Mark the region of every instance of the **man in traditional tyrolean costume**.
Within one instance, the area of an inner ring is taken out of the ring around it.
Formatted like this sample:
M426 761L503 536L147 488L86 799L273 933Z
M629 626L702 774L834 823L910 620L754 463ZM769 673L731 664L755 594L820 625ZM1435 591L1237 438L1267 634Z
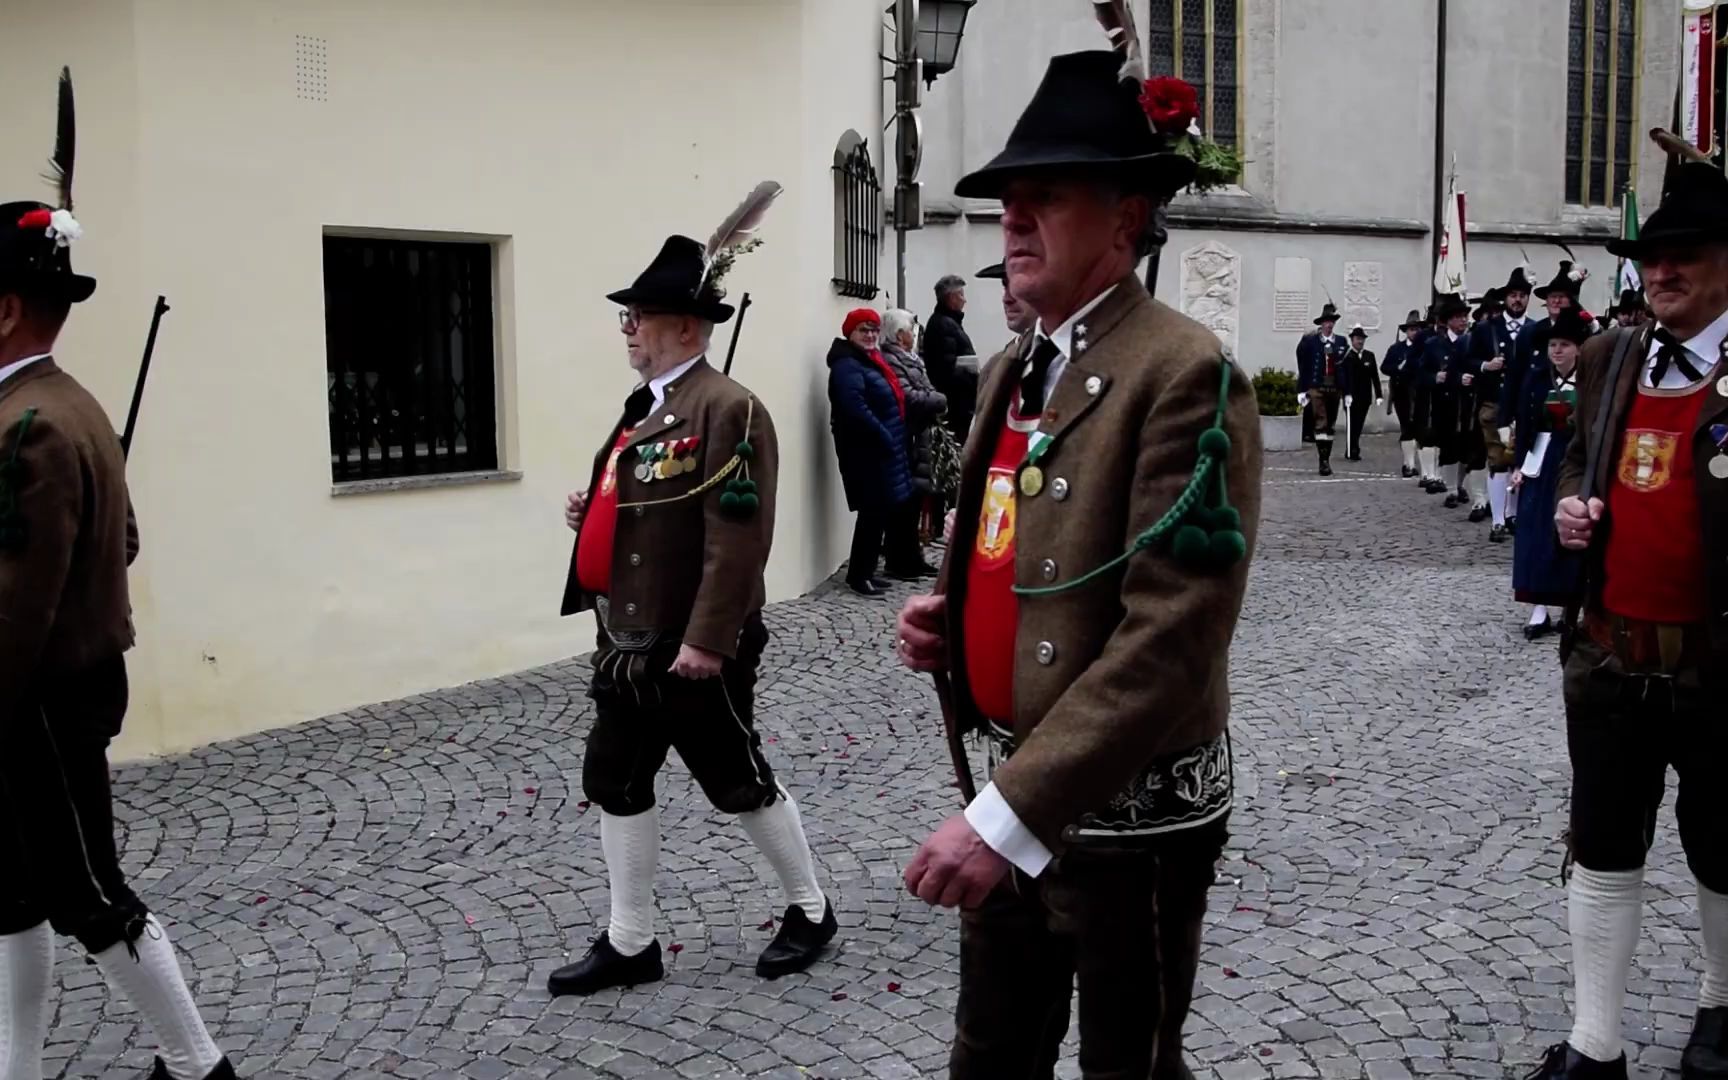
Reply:
M1508 358L1514 354L1518 340L1528 320L1528 304L1533 287L1523 266L1514 269L1499 293L1503 311L1475 327L1471 337L1470 360L1476 376L1474 423L1481 437L1486 475L1482 488L1491 521L1490 542L1503 543L1508 535L1506 527L1512 452L1510 448L1511 426L1500 423L1501 390ZM1473 511L1473 520L1481 520Z
M1298 385L1298 402L1312 410L1320 476L1332 476L1331 460L1336 434L1336 425L1345 392L1346 381L1344 359L1348 346L1344 338L1334 332L1339 315L1334 305L1328 301L1314 322L1317 329L1303 336L1297 347Z
M1411 309L1405 322L1398 327L1399 338L1387 351L1380 371L1387 377L1390 402L1389 412L1395 412L1399 423L1399 437L1402 456L1401 476L1406 479L1420 477L1418 429L1415 419L1414 385L1421 352L1420 336L1423 328L1419 310Z

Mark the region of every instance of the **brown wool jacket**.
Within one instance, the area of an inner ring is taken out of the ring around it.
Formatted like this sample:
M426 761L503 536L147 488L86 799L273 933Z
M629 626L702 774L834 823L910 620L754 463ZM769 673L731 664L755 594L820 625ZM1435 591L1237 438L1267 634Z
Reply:
M95 398L51 359L39 360L0 383L0 465L17 453L17 473L12 482L25 532L21 546L0 547L0 719L35 679L76 673L131 648L134 638L126 572L139 544L126 483L124 456L111 422ZM25 412L36 410L21 444L18 434Z
M1653 324L1635 328L1615 328L1594 336L1584 346L1578 362L1578 436L1571 441L1558 478L1558 499L1580 496L1590 453L1597 453L1590 495L1606 500L1615 472L1631 406L1647 359ZM1707 589L1709 594L1709 633L1719 672L1722 662L1728 662L1728 481L1716 479L1707 467L1718 451L1709 431L1714 424L1728 423L1728 395L1724 395L1726 370L1718 369L1713 384L1700 392L1707 394L1694 434L1693 447L1697 494L1703 529ZM1586 561L1587 604L1600 600L1607 538L1614 524L1607 514L1595 530ZM1614 351L1623 334L1636 334L1614 387L1606 386ZM1606 425L1598 431L1596 421L1605 394L1611 395ZM1532 527L1554 528L1552 519Z
M735 657L742 625L765 604L764 571L771 547L776 503L777 443L771 416L749 391L702 360L668 386L664 403L636 429L617 464L619 508L615 532L609 622L616 631L656 631L729 658ZM753 515L740 520L721 513L724 479L697 496L679 499L719 473L747 436L753 450L746 475L756 483L760 506ZM697 436L698 469L670 479L638 480L635 474L644 446ZM596 596L580 589L573 546L562 607L564 616L595 608ZM621 426L615 425L595 456L589 489L594 492Z
M1156 759L1205 744L1225 732L1229 708L1228 652L1248 580L1248 559L1223 572L1191 570L1177 563L1166 547L1135 555L1124 567L1070 593L1020 598L1013 693L1017 749L992 778L1018 818L1052 851L1062 852L1083 816L1103 809ZM1197 440L1213 422L1221 383L1221 343L1213 332L1150 297L1138 279L1129 275L1085 321L1087 346L1071 359L1048 404L1040 430L1055 438L1041 463L1046 479L1042 493L1017 499L1015 578L1021 586L1043 586L1071 581L1115 558L1171 508L1188 482L1198 459ZM938 587L947 594L950 656L964 657L963 617L967 566L977 536L989 460L1022 365L1001 354L992 360L964 457L955 532ZM1248 378L1238 368L1233 376L1224 426L1233 442L1225 478L1252 552L1260 511L1261 444L1256 401ZM959 723L969 730L984 724L969 694L964 663L955 660L952 673Z

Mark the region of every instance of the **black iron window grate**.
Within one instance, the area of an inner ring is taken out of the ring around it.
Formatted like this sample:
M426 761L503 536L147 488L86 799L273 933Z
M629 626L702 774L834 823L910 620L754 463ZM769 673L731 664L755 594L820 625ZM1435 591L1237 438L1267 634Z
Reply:
M870 159L867 144L860 141L847 152L843 147L833 167L836 204L837 236L834 287L840 295L868 300L878 296L878 271L881 255L883 213L880 181Z
M335 236L323 238L331 467L334 482L494 470L498 467L493 333L492 250L488 244Z
M1150 0L1147 61L1152 76L1178 76L1196 87L1202 112L1199 121L1205 134L1222 145L1239 148L1242 142L1240 102L1243 12L1241 0Z

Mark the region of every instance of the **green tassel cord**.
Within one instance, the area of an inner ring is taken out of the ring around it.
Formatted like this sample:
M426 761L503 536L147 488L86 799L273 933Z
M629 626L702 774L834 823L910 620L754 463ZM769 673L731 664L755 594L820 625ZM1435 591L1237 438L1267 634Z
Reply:
M1013 586L1013 593L1022 596L1049 596L1076 590L1117 570L1139 552L1156 550L1168 542L1170 552L1181 564L1200 572L1218 572L1234 566L1247 556L1247 543L1239 512L1229 502L1225 472L1232 443L1224 427L1234 363L1227 354L1221 360L1220 387L1213 425L1201 433L1196 447L1200 456L1185 488L1172 507L1149 528L1140 533L1129 548L1118 557L1067 583L1042 587Z
M18 504L19 491L22 486L22 465L20 461L21 448L36 416L36 410L30 407L23 414L17 426L11 453L0 466L0 551L23 549L27 540L27 523Z

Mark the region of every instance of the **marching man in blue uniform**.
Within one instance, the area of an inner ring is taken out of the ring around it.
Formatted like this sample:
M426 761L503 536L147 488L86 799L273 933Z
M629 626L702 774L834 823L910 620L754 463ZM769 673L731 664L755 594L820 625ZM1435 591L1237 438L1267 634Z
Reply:
M1413 384L1421 352L1419 336L1423 326L1419 311L1411 309L1405 323L1398 327L1399 339L1388 349L1380 371L1388 378L1389 412L1395 412L1399 423L1399 435L1402 458L1401 476L1406 479L1419 477L1419 450Z
M1311 409L1314 419L1314 432L1321 476L1332 476L1331 460L1336 424L1346 385L1345 358L1348 346L1344 338L1334 332L1339 315L1334 305L1328 302L1314 322L1318 329L1302 337L1297 349L1299 402Z
M1528 322L1528 305L1533 287L1523 266L1514 270L1499 294L1504 310L1480 322L1471 333L1470 359L1476 378L1477 410L1467 419L1479 426L1485 447L1486 484L1483 492L1479 484L1477 494L1485 494L1491 525L1489 541L1502 544L1507 538L1508 499L1512 461L1509 427L1500 422L1501 390L1508 359L1514 355L1519 337Z

